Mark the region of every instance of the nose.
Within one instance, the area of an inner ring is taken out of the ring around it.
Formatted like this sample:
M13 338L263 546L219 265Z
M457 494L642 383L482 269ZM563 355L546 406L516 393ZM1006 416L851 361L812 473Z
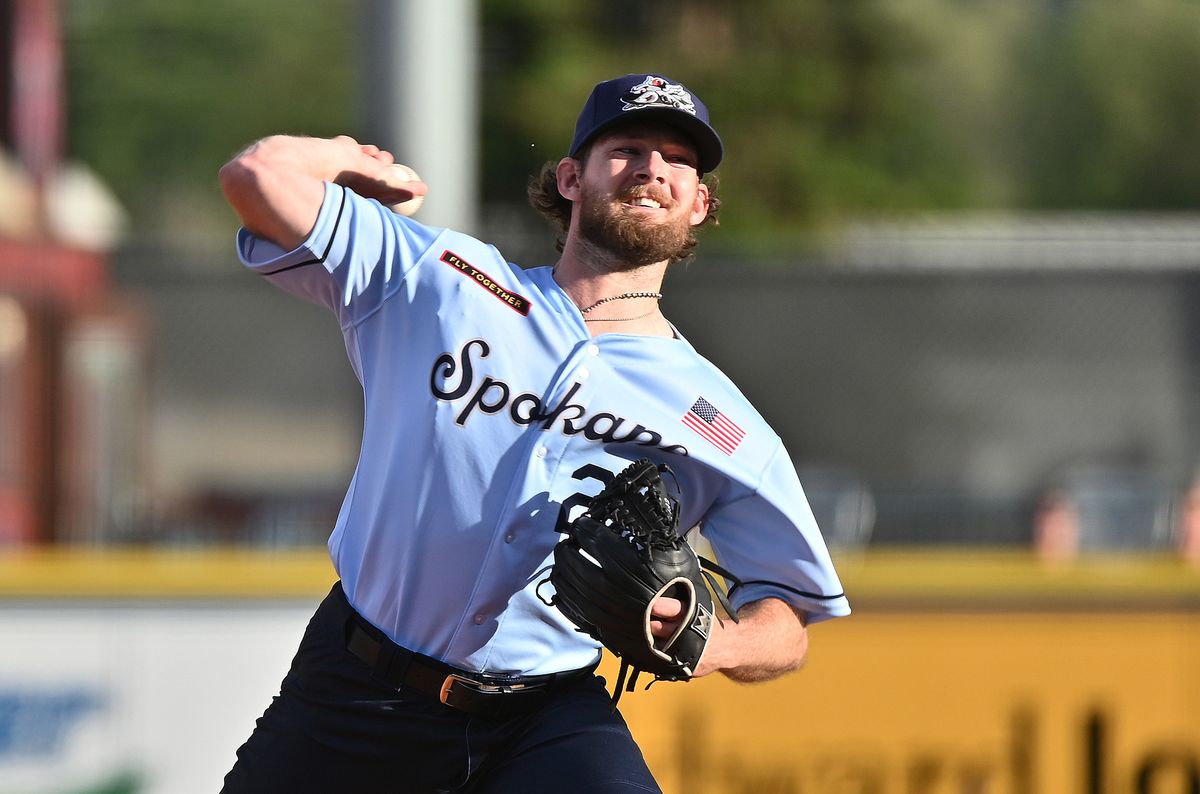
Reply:
M659 151L651 149L641 161L637 170L637 177L642 181L666 184L667 162Z

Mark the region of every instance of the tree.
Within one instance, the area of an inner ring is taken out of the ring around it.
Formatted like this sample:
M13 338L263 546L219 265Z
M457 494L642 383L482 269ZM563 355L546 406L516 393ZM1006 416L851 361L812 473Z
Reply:
M217 168L241 147L267 133L285 131L323 136L353 129L355 68L351 53L355 19L351 0L311 0L301 3L278 0L208 0L202 3L155 0L70 0L63 6L68 108L68 153L96 170L130 209L143 232L169 220L172 207L181 204L191 211L222 211L216 180Z

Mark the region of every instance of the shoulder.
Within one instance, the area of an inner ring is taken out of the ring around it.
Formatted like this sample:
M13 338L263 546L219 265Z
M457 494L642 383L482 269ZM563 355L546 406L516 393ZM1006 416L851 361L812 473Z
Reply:
M663 423L661 428L671 443L687 450L687 455L708 470L753 490L761 480L765 467L774 459L781 444L779 436L745 395L728 376L683 338L670 339L614 336L599 337L604 360L620 373L625 394L624 399L655 410Z
M550 268L539 268L532 272L510 261L494 246L463 233L444 229L433 241L422 260L427 269L432 269L439 281L447 282L473 296L483 298L490 295L523 315L529 315L532 308L546 302L547 280L543 272ZM408 219L400 218L401 223L415 223Z
M714 363L694 348L681 334L676 341L683 352L678 356L679 376L692 386L698 396L691 406L699 412L716 412L727 416L736 416L741 426L747 430L753 429L760 435L778 442L779 438L751 401L731 378Z

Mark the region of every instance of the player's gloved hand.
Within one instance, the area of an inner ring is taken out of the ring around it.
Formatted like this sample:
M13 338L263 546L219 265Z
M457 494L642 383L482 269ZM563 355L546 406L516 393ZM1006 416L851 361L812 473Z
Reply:
M670 469L642 458L621 471L588 505L584 513L560 530L568 536L554 548L554 563L548 580L556 590L550 601L583 632L597 640L623 660L614 693L614 703L623 691L632 691L642 670L654 675L656 680L687 680L694 676L713 628L714 612L710 584L730 616L737 620L717 582L705 568L736 582L734 576L708 560L701 560L678 532L678 501L667 492L661 476Z

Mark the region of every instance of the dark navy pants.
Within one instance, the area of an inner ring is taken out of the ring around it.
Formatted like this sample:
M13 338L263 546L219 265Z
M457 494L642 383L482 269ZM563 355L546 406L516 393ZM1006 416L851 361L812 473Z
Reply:
M350 608L338 584L313 615L279 694L259 720L249 740L237 751L237 762L225 779L224 794L400 792L543 793L660 792L621 715L613 710L603 679L589 675L555 690L536 710L514 717L482 717L459 712L425 695L395 690L376 676L367 665L347 651L345 627Z

